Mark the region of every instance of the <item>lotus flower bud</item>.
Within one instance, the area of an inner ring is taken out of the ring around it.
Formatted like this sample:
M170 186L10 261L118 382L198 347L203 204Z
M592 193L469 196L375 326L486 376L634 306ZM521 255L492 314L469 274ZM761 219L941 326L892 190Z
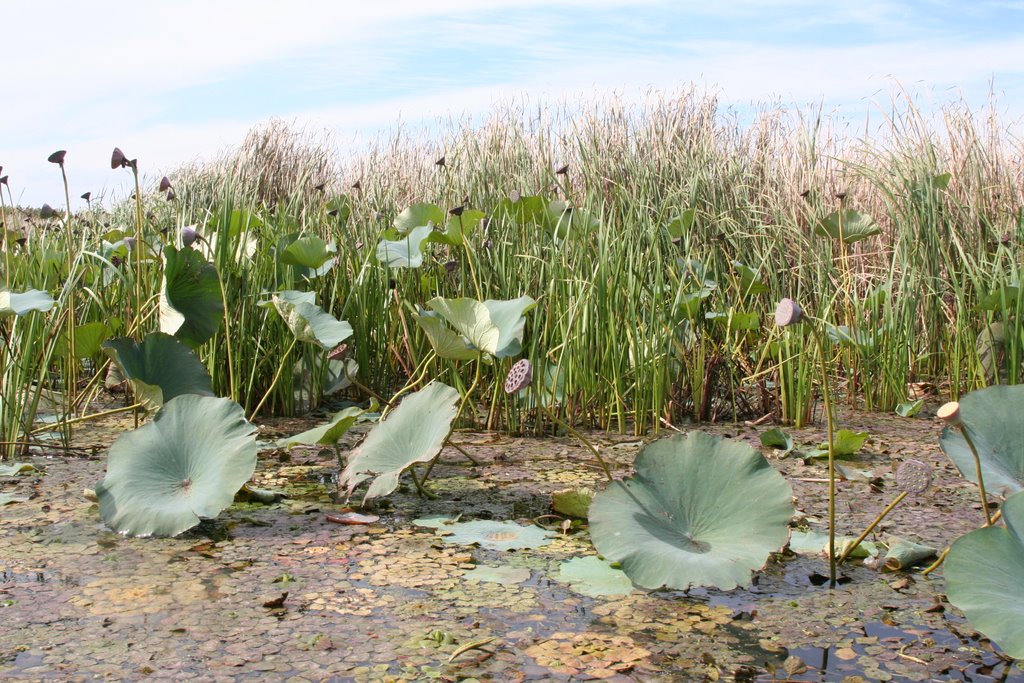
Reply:
M58 150L50 155L48 158L48 162L57 164L63 166L64 161L66 154L66 150Z
M960 407L959 402L953 401L945 404L939 408L936 414L938 417L948 424L955 426L961 424Z
M195 226L183 226L180 230L181 243L185 246L191 247L200 237L194 227Z
M785 327L799 323L803 320L804 314L799 305L794 301L785 297L778 303L775 313L775 321L778 326Z
M516 393L529 386L532 380L532 367L530 361L524 358L518 361L513 365L508 374L504 385L504 389L507 394Z

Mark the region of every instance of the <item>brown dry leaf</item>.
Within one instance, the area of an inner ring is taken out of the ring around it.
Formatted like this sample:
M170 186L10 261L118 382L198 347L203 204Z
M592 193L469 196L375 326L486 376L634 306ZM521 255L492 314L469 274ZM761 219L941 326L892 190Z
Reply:
M854 659L858 656L855 650L851 648L845 647L847 648L840 648L835 651L835 656L842 660L850 660Z

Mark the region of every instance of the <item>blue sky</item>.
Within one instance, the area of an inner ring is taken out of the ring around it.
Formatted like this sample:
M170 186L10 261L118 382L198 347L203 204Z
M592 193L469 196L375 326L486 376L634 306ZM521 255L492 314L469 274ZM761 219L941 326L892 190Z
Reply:
M164 3L101 0L51 3L6 3L3 9L5 65L0 110L0 160L17 203L64 205L60 174L45 158L56 149L65 149L73 198L85 191L123 197L127 173L109 170L109 153L115 145L137 159L151 183L178 164L211 157L242 139L249 128L276 116L312 131L328 130L342 149L354 149L399 124L414 127L451 115L479 117L504 102L554 103L614 95L639 101L653 92L669 95L691 86L716 94L722 105L742 111L762 102L801 108L816 104L835 116L855 120L887 110L897 89L906 89L927 113L955 100L981 109L992 90L1003 122L1018 131L1024 115L1024 0L824 2L820 0L617 1L613 0L434 0L428 3L403 0L353 4L312 0L290 2L186 0Z

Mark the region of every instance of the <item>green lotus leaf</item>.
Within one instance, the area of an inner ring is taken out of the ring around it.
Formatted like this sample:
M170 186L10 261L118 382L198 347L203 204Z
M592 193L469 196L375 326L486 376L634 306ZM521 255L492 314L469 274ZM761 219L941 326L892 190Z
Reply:
M367 409L356 407L349 407L335 413L328 422L295 435L280 439L276 442L279 447L288 448L298 444L311 445L317 444L324 445L334 445L367 411L376 411L376 406L374 405Z
M294 336L300 341L319 345L328 350L333 348L352 335L353 329L347 321L339 321L315 304L315 292L304 292L292 290L283 290L273 295L271 302L260 302L263 307L273 306L282 318Z
M534 549L551 543L553 533L534 525L524 526L512 521L476 520L467 522L462 522L440 527L447 534L443 537L446 543L465 545L478 545L484 548L499 550Z
M141 345L131 338L116 338L103 342L102 347L107 354L120 368L124 377L130 380L137 399L145 404L148 410L156 409L176 397L187 394L213 396L212 382L206 368L193 352L178 339L167 334L158 332L147 335Z
M917 543L900 537L891 536L886 539L887 551L883 559L883 566L890 571L896 571L910 567L927 559L935 557L938 552L936 548Z
M950 602L963 612L972 626L995 642L1011 657L1024 660L1024 494L1018 493L1007 498L1002 508L1005 527L996 526L977 529L959 538L952 544L943 566L947 596Z
M425 240L434 232L432 226L421 226L413 229L406 236L396 240L381 240L376 249L377 260L390 268L417 268L422 265L423 257L422 246Z
M579 519L586 519L589 507L593 499L594 491L588 488L582 487L553 492L551 508L555 513Z
M109 338L121 327L120 320L115 317L108 322L91 322L76 326L74 336L74 357L81 359L94 357L102 351L102 343ZM67 351L67 334L63 333L55 350L55 355L64 355Z
M242 407L228 399L183 394L167 402L152 421L137 429L123 434L114 441L108 455L106 476L96 487L101 516L110 528L120 533L133 536L174 536L196 525L203 518L213 518L232 503L235 494L255 471L257 450L254 425L246 421Z
M986 292L980 295L977 308L984 311L990 311L994 312L1005 311L1016 311L1021 294L1021 289L1018 285L1013 284L1009 285L1004 285L1000 287Z
M628 576L621 570L613 568L609 563L595 556L573 558L561 564L557 576L558 580L569 584L574 591L591 597L614 596L628 595L633 592L634 587Z
M815 235L826 236L836 239L840 239L846 244L851 244L881 233L881 229L870 216L851 210L835 211L819 221L815 228Z
M543 221L549 203L547 199L538 195L518 196L514 199L510 198L505 198L499 201L495 207L494 212L495 218L501 220L510 220L518 225L538 224Z
M499 358L517 355L522 351L522 341L525 325L525 314L537 304L529 295L512 300L489 300L482 302L469 298L447 299L439 296L427 302L428 306L440 315L475 348Z
M1024 419L1024 385L997 385L969 393L960 399L960 418L964 427L969 431L981 462L982 475L988 493L1005 496L1021 491L1024 487ZM940 439L940 446L966 480L977 483L975 462L970 449L959 430L947 426Z
M310 269L318 269L333 258L335 249L322 239L314 235L306 235L297 238L289 244L281 251L280 260L283 263Z
M159 309L160 319L160 331L174 335L193 348L200 346L214 336L220 327L224 314L224 310L218 275L214 266L206 261L202 254L190 247L183 247L179 250L172 245L166 245L163 250L164 270Z
M54 306L55 302L47 292L32 289L19 293L0 288L0 318L23 315L31 311L47 312Z
M362 501L390 494L397 488L400 475L413 464L430 461L438 455L449 432L457 411L456 405L460 396L458 391L435 380L419 391L409 395L382 421L377 424L353 453L339 478L339 487L346 489L348 497L360 483L372 479Z
M485 212L474 210L465 210L459 215L449 215L444 231L433 230L425 242L445 244L452 246L461 246L465 241L465 236L472 232L486 216Z
M914 401L901 403L895 408L895 412L902 417L913 417L919 413L924 404L924 399L918 399Z
M438 206L431 203L414 203L402 211L393 221L393 226L401 233L409 233L417 228L425 226L438 226L444 223L444 211Z
M8 465L4 465L0 464L0 476L5 477L24 475L39 471L35 466L29 463L19 463L15 462Z
M732 261L733 265L737 273L740 277L740 287L741 295L745 296L749 294L761 294L769 291L769 287L759 277L757 271L739 261Z
M427 336L432 348L439 357L451 360L471 360L479 356L479 351L472 346L466 337L455 332L448 327L444 318L438 313L419 308L417 313L413 315L415 321Z
M783 430L776 427L761 433L759 438L761 445L769 447L783 450L783 455L793 450L794 446L794 441L792 436Z
M496 566L480 565L464 573L463 579L470 582L477 582L481 581L509 585L519 584L529 579L531 575L530 569L522 567Z
M600 228L600 221L583 209L571 205L567 202L562 200L551 201L547 207L544 218L546 226L551 230L557 239L564 239L570 234L588 233L593 232Z
M679 239L689 233L695 221L696 213L696 209L692 208L688 208L678 215L673 217L666 226L666 230L672 239Z
M790 486L759 452L741 442L697 432L656 440L642 449L635 460L635 476L613 483L596 495L589 509L591 538L600 555L619 563L635 585L642 587L686 589L692 586L713 586L726 590L749 582L752 571L763 567L770 553L784 546L789 536L788 522L793 512Z

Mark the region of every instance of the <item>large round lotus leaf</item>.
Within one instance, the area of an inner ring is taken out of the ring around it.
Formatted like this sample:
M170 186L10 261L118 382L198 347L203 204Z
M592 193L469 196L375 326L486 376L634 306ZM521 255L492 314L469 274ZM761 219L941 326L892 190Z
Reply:
M834 239L839 239L848 245L880 233L881 229L870 216L851 210L835 211L819 221L815 228L815 234L821 236L828 236Z
M1003 507L1003 517L1007 526L981 528L962 536L953 543L944 563L944 573L948 598L951 603L962 610L973 627L993 640L1010 656L1019 659L1024 658L1024 493L1018 493L1007 499Z
M540 547L551 543L553 533L536 526L523 526L511 521L476 520L467 522L462 522L440 527L441 531L451 532L443 537L446 542L465 545L478 545L482 547L497 550L531 549Z
M0 318L23 315L28 312L33 311L46 312L54 306L55 302L48 293L34 289L19 293L0 288Z
M106 477L96 487L102 518L114 531L133 536L174 536L194 526L203 518L213 518L233 502L235 494L254 472L257 452L254 426L246 420L242 407L228 399L190 395L184 395L167 402L150 423L117 437L109 451Z
M219 328L224 315L224 310L217 269L205 260L202 254L190 247L184 247L179 250L172 245L167 245L163 248L164 268L163 286L160 297L160 331L174 335L193 348L197 347L212 338Z
M452 360L470 360L476 358L480 352L471 345L466 337L451 330L447 325L444 318L440 314L420 308L413 317L416 322L425 333L434 351L439 357Z
M393 241L381 240L376 249L376 255L379 262L391 268L417 268L421 266L423 259L422 246L427 237L432 233L433 228L429 226L421 226L415 228L405 236Z
M345 488L349 496L360 483L372 479L363 501L392 493L397 487L401 473L416 463L430 461L440 452L457 412L456 404L460 397L459 392L441 382L432 382L421 390L408 396L382 421L375 426L351 456L339 479L339 487Z
M584 595L595 597L619 595L627 595L633 592L634 588L632 583L623 571L612 567L609 563L595 556L576 557L562 563L559 568L557 579L570 584L573 590Z
M332 245L328 245L324 240L314 235L307 235L295 239L283 249L280 255L280 261L286 264L299 266L312 269L318 269L331 259L335 250Z
M102 343L102 348L117 364L126 378L130 380L137 399L151 409L155 409L174 398L186 394L213 396L211 379L205 367L189 348L176 338L164 333L148 334L141 345L131 338L115 338Z
M444 213L440 207L431 203L414 203L405 209L394 219L393 224L396 229L403 233L407 233L416 228L430 224L441 225L444 221Z
M972 392L963 397L960 402L960 416L964 427L969 431L981 462L985 486L988 493L1005 496L1024 490L1024 418L1024 385L998 385ZM972 453L959 429L946 427L939 441L942 449L967 480L977 483L976 466Z
M292 290L284 290L273 295L271 302L264 302L259 305L266 307L272 304L298 341L320 345L323 349L332 349L353 334L353 329L347 321L339 321L315 304L315 292L304 292Z
M726 590L749 582L751 571L763 566L770 552L780 549L788 541L788 521L792 514L790 486L762 455L744 443L697 432L654 441L639 452L635 462L636 476L614 483L596 495L589 509L590 533L598 552L610 560L619 562L633 583L644 588L713 586Z
M487 300L482 302L469 298L448 299L437 296L426 304L439 314L461 335L467 338L473 347L497 357L515 356L520 353L525 324L525 313L535 307L536 303L529 295L511 300Z

